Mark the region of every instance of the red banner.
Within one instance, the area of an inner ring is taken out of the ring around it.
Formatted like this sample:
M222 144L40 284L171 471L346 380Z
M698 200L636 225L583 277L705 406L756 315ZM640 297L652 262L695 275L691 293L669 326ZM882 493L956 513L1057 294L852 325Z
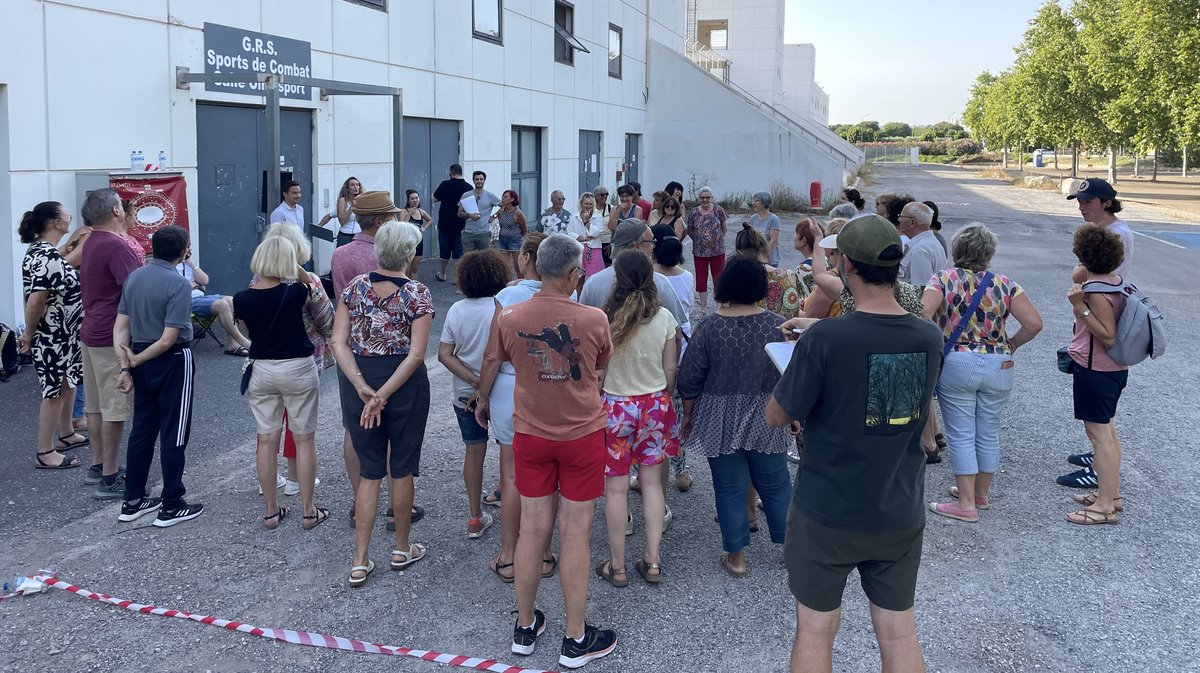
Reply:
M185 180L181 174L158 175L148 174L144 176L121 175L110 177L110 187L116 191L122 199L131 201L137 224L127 233L137 241L148 254L151 250L150 237L158 230L166 226L175 225L188 229L188 217Z

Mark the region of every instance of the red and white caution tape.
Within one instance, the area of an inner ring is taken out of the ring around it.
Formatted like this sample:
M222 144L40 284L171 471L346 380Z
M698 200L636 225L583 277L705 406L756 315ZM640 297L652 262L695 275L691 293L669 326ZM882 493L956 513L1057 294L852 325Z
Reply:
M143 614L150 614L187 620L261 637L299 645L372 654L403 656L459 667L499 673L555 673L550 671L517 667L488 659L413 649L333 636L307 631L260 627L244 623L167 608L141 604L95 592L70 584L50 574L43 573L34 577L51 588L65 591L86 598Z

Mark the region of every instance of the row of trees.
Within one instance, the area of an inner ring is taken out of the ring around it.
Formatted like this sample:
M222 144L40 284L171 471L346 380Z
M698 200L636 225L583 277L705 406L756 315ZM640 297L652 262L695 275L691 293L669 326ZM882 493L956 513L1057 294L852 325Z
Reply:
M903 122L889 122L881 125L876 121L863 121L856 124L836 124L828 126L831 130L849 142L867 142L912 139L929 142L939 140L954 140L967 138L968 134L962 126L945 121L927 126L913 126Z
M1072 0L1068 6L1049 0L1036 13L1017 48L1014 65L996 75L984 70L975 81L962 118L975 137L994 149L1004 149L1007 163L1007 148L1037 146L1104 149L1109 152L1109 178L1114 180L1116 152L1122 147L1141 154L1154 149L1157 163L1158 150L1183 148L1186 174L1186 148L1200 142L1200 0Z

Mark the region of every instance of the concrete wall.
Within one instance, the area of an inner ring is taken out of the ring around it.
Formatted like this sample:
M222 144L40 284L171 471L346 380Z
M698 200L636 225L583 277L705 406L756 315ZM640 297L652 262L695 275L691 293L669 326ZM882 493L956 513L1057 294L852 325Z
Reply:
M815 63L816 53L815 46L811 44L784 44L783 49L784 56L782 105L797 115L805 116L824 126L828 125L828 95L815 81Z
M553 2L505 0L502 46L472 37L470 0L391 0L388 13L343 0L5 0L0 7L0 122L0 203L0 211L11 223L0 241L0 263L11 270L0 275L0 322L20 323L20 262L25 250L14 234L21 214L41 200L56 199L78 218L75 172L127 169L130 149L142 148L149 159L165 148L173 167L182 169L189 184L189 218L197 230L203 227L196 214L196 101L262 105L261 97L203 91L202 84L178 91L174 82L176 65L203 72L203 22L208 22L311 42L314 77L404 88L405 115L461 121L463 166L488 172L494 192L508 187L512 125L543 126L543 195L559 187L573 197L578 183L578 130L602 130L602 173L609 184L623 159L625 133L645 134L645 84L647 31L672 49L681 50L685 0L593 0L575 2L575 34L592 53L576 53L574 67L553 61ZM347 175L356 174L368 188L392 188L390 102L384 99L336 97L309 102L285 101L286 106L314 109L314 210L325 208L324 190L334 195ZM623 78L608 77L608 23L623 27Z
M652 69L650 83L651 94L647 108L647 140L642 183L657 188L671 180L698 187L707 183L718 197L734 191L756 191L766 189L778 179L805 196L811 181L821 182L826 195L837 191L843 183L844 158L766 115L758 106L739 95L684 57L664 46L655 44L651 50Z
M723 19L728 20L728 49L715 51L731 61L730 80L756 97L773 105L781 105L783 53L784 0L697 0L696 21Z

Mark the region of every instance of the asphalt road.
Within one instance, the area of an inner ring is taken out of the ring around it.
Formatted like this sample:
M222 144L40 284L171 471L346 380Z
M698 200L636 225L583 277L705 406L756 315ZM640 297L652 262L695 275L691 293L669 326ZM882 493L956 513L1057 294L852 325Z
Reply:
M1053 483L1069 467L1063 457L1086 446L1081 424L1071 418L1069 379L1054 368L1054 351L1069 337L1070 234L1080 219L1072 203L1053 193L1014 188L958 168L879 167L867 192L901 191L940 202L947 233L972 220L997 230L1002 243L993 267L1022 283L1047 323L1042 335L1018 354L1017 386L1006 412L1001 470L993 491L993 506L977 525L932 518L928 523L916 608L920 638L931 671L1091 671L1192 670L1198 654L1192 627L1198 591L1194 438L1200 427L1195 383L1200 351L1186 335L1197 333L1198 300L1184 280L1195 277L1200 252L1171 236L1189 240L1199 229L1140 205L1124 213L1138 235L1133 278L1168 314L1168 355L1134 369L1116 421L1126 452L1122 472L1126 509L1118 526L1078 527L1064 522L1072 492ZM122 598L266 626L302 629L407 647L496 659L514 665L553 669L564 625L558 582L544 582L539 602L551 621L537 653L526 660L508 653L514 594L486 569L500 542L498 525L478 541L465 538L466 501L460 476L462 448L450 409L450 377L432 365L433 405L416 493L429 515L414 528L413 540L429 545L429 557L402 574L379 568L362 590L345 586L354 541L345 519L351 498L342 464L335 376L327 372L322 384L318 504L333 509L335 519L306 534L295 515L278 530L265 531L252 472L254 422L236 390L239 359L224 357L209 340L198 345L194 426L185 480L191 497L209 506L202 518L168 529L116 522L118 505L92 500L81 470L56 473L31 469L37 398L31 370L0 387L0 452L11 468L0 472L0 572L9 577L48 567L77 585ZM588 666L593 671L781 671L786 669L795 615L779 550L763 531L753 536L748 579L732 579L718 566L719 540L708 468L696 463L693 490L667 496L676 518L664 539L664 582L655 588L636 581L621 590L592 579L588 621L617 629L621 641L614 655ZM56 592L0 602L0 671L322 671L449 670L433 663L288 645L179 620L137 614ZM835 651L836 671L867 671L879 668L864 597L852 576ZM941 498L953 478L945 462L928 470L927 499ZM421 277L430 281L440 316L455 299L452 286L431 280L435 265L426 264ZM592 543L593 560L607 557L603 515L598 513ZM380 564L391 547L380 520L371 555ZM642 549L640 524L627 549L631 564ZM497 481L495 451L488 456L485 487ZM799 254L786 249L784 264L795 265Z

